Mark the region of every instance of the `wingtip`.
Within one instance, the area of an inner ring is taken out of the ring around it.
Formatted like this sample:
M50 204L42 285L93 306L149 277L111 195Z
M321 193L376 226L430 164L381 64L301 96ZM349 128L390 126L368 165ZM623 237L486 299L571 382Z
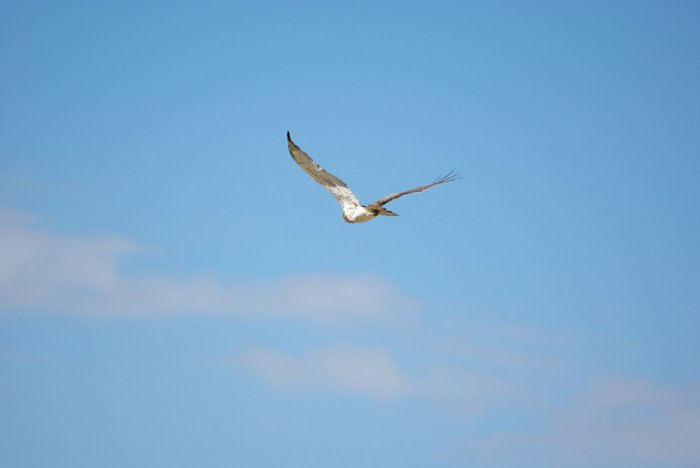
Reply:
M433 184L440 184L453 181L455 180L462 179L461 175L455 171L451 169L446 175L442 175L438 177L434 180Z
M291 132L287 131L287 139L288 141L292 141L291 138L290 133Z

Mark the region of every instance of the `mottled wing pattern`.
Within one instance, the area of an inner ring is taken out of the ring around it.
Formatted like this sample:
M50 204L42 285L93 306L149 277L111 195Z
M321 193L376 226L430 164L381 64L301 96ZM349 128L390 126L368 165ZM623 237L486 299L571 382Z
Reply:
M339 203L344 211L350 208L360 206L360 203L354 194L343 181L325 170L306 153L299 148L292 140L289 132L287 132L288 146L290 154L296 163L314 180L326 188Z
M375 206L382 206L402 196L413 193L422 192L438 185L456 180L461 178L454 171L450 171L447 175L439 177L429 184L404 191L391 194L375 202L368 206L370 209Z

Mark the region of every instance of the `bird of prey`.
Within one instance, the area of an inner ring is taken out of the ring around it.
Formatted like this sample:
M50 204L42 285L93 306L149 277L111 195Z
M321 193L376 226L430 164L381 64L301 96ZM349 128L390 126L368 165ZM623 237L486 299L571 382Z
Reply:
M299 148L292 140L289 132L287 132L288 147L292 158L311 178L323 186L339 203L343 211L343 220L348 223L359 223L368 221L380 215L391 216L398 216L398 214L386 209L384 205L398 198L408 194L424 191L434 186L453 181L459 178L457 174L452 171L445 175L438 178L429 184L404 191L391 194L369 205L365 206L360 203L355 195L344 182L332 174L326 171L306 153Z

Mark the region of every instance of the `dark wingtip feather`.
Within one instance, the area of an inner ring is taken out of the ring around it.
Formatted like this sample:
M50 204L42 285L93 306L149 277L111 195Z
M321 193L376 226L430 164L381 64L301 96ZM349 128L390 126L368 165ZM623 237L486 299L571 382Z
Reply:
M287 139L288 141L292 141L291 138L290 133L291 132L287 131Z
M436 184L440 184L457 180L462 178L460 175L453 170L450 170L446 175L442 176L442 175L437 178L433 183Z

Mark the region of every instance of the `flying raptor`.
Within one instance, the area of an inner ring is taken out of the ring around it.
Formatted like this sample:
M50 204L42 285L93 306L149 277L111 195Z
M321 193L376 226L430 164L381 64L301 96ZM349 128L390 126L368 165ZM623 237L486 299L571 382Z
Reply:
M343 220L348 223L359 223L368 221L380 215L391 216L398 216L398 214L386 209L384 205L398 198L408 194L424 191L435 186L461 178L451 170L447 175L439 177L429 184L404 191L391 194L367 206L362 205L354 194L343 181L325 170L306 153L299 148L292 140L289 132L287 132L288 148L293 159L311 178L323 186L338 201L343 211Z

